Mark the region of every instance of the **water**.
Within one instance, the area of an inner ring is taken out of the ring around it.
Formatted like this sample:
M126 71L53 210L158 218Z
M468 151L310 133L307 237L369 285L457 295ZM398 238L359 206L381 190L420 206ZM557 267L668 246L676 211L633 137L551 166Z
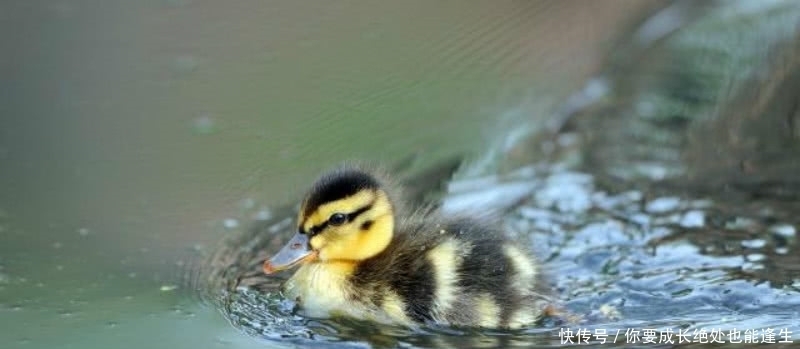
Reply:
M560 295L560 304L578 319L513 333L453 330L457 334L437 329L427 329L422 333L355 322L308 320L294 314L292 304L276 294L280 279L257 276L245 286L236 287L220 295L219 303L233 324L250 334L272 341L343 347L361 347L366 343L374 346L407 347L467 344L476 341L488 345L559 345L561 328L583 329L625 333L628 329L664 331L723 331L756 329L790 330L789 340L797 340L800 321L800 283L797 277L797 266L790 257L797 248L796 226L800 223L762 214L737 215L721 210L719 203L703 198L677 197L648 197L638 190L613 193L597 187L590 174L555 168L545 164L521 169L513 175L513 183L527 183L537 192L506 216L505 223L512 235L534 247L545 262L546 270ZM256 275L261 266L255 263L251 271Z
M668 89L637 93L635 98L613 102L620 91L610 86L621 78L611 75L589 81L589 86L567 102L579 105L566 108L569 127L561 127L542 151L548 159L493 175L491 162L478 161L458 172L457 179L448 183L440 204L445 211L484 210L487 206L504 213L504 222L511 236L533 247L543 259L564 315L544 320L540 327L512 332L427 328L417 331L342 320L309 320L296 315L291 304L276 293L282 279L261 276L258 262L278 248L263 240L247 247L261 252L239 256L252 264L234 272L245 282L229 286L215 300L235 326L268 342L339 347L504 347L557 346L567 341L600 345L598 334L605 334L617 344L682 344L745 339L789 344L800 339L800 261L796 257L798 220L794 214L800 193L792 190L792 174L773 177L781 195L756 194L753 186L710 192L695 182L694 174L718 166L713 160L703 164L686 163L674 154L694 152L673 139L678 128L656 121L660 116L702 119L709 102L718 106L740 102L727 96L712 96L706 101L687 101L699 94L669 96L671 102L654 102L653 95L670 93ZM721 9L692 25L702 34L728 44L731 30L710 25L730 16L730 9ZM699 35L683 34L665 42L669 53L692 51ZM643 125L632 128L592 129L600 116ZM618 110L633 104L638 112L611 116L596 112L597 104L607 103L609 97ZM741 54L721 44L719 50L750 67L759 55ZM749 86L736 81L719 82L712 76L705 76L707 86L718 84L745 91ZM795 22L799 12L791 5L778 15L776 21ZM671 114L661 109L664 104L685 103L683 114ZM741 180L736 175L720 176L710 189ZM740 30L759 28L754 37L778 24L756 22ZM763 47L780 46L786 32L780 30L771 43L762 39ZM515 144L500 144L500 153L514 158ZM521 144L543 144L546 137L533 137ZM726 67L715 72L718 79L727 79ZM618 131L627 132L633 137L614 138ZM721 113L717 121L738 115ZM782 149L789 157L793 148ZM748 82L746 74L736 78ZM652 106L642 113L644 103ZM732 331L740 337L727 337ZM609 85L598 89L595 84Z
M678 5L635 27L637 11L620 5L534 3L512 6L395 4L387 8L353 4L320 8L318 13L276 4L219 7L195 1L116 2L67 1L54 5L32 1L4 6L0 20L20 34L9 41L15 53L3 61L11 81L0 96L0 237L0 346L17 348L158 347L464 347L559 346L565 328L574 331L687 330L775 329L790 329L795 342L799 339L800 265L797 237L796 142L790 99L778 93L764 94L765 109L746 108L754 98L743 85L758 91L794 91L793 45L797 8L788 1L749 7L747 1L715 6ZM502 215L511 237L531 245L544 261L563 316L545 319L539 327L509 332L441 328L405 329L346 320L315 320L296 316L292 304L274 293L283 277L265 278L259 263L280 246L291 225L296 197L318 172L344 158L375 159L431 181L417 188L416 199L439 200L446 211L488 206ZM471 154L457 171L450 154ZM623 43L606 59L610 39ZM455 170L455 180L442 182Z

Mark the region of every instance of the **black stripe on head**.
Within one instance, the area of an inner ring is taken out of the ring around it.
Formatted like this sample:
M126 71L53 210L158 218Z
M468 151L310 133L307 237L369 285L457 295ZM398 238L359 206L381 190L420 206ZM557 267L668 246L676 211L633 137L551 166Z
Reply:
M373 202L354 211L350 213L346 213L346 223L352 222L354 219L363 213L371 209L373 205L374 201ZM328 220L323 223L319 225L312 227L308 233L313 236L323 231L330 224L330 220ZM300 231L304 234L305 232ZM371 226L371 221L369 221Z
M351 196L365 189L378 189L380 186L379 182L369 174L360 170L348 168L331 171L319 178L308 193L303 214L307 216L313 212L320 206L324 204Z
M357 217L363 213L371 209L373 205L374 201L371 203L365 206L360 208L353 212L347 214L347 222L351 222Z

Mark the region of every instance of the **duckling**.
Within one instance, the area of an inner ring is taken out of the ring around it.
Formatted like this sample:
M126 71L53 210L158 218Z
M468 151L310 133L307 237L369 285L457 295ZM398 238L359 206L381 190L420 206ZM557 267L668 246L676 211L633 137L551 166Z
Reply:
M267 275L299 265L299 270L281 286L285 296L296 301L306 316L322 318L343 316L389 324L416 326L424 323L487 328L517 328L534 323L542 314L547 303L541 276L541 267L529 252L503 238L499 228L484 220L467 217L446 217L433 208L423 207L409 212L389 177L354 166L344 166L321 176L312 187L303 201L298 216L296 233L278 253L264 262L263 269Z

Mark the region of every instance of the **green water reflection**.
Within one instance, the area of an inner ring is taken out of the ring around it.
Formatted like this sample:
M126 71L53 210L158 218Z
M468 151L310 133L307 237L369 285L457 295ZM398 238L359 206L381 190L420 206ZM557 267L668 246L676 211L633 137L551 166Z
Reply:
M545 117L550 108L591 74L615 37L660 2L599 4L589 1L512 3L330 2L301 5L289 2L131 1L76 0L55 2L34 0L1 3L0 24L3 28L0 99L0 338L3 347L87 348L92 347L243 347L264 345L232 329L216 311L200 304L177 286L176 271L190 254L203 250L253 217L243 213L294 200L309 180L328 165L352 158L389 162L420 152L420 164L431 163L447 154L476 152L521 121L530 124Z

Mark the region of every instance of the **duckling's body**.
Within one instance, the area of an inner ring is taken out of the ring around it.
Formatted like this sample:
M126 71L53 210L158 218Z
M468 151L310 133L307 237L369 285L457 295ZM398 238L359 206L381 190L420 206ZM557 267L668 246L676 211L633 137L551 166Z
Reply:
M434 210L422 209L405 216L402 205L393 204L385 181L380 181L372 174L356 168L343 168L323 176L313 187L300 212L298 233L281 252L264 265L268 273L302 262L302 266L284 285L284 294L299 303L306 314L315 317L342 315L386 323L410 325L428 322L454 325L496 328L516 328L533 323L540 315L544 306L538 265L528 252L503 239L501 232L488 223L466 218L443 218Z

